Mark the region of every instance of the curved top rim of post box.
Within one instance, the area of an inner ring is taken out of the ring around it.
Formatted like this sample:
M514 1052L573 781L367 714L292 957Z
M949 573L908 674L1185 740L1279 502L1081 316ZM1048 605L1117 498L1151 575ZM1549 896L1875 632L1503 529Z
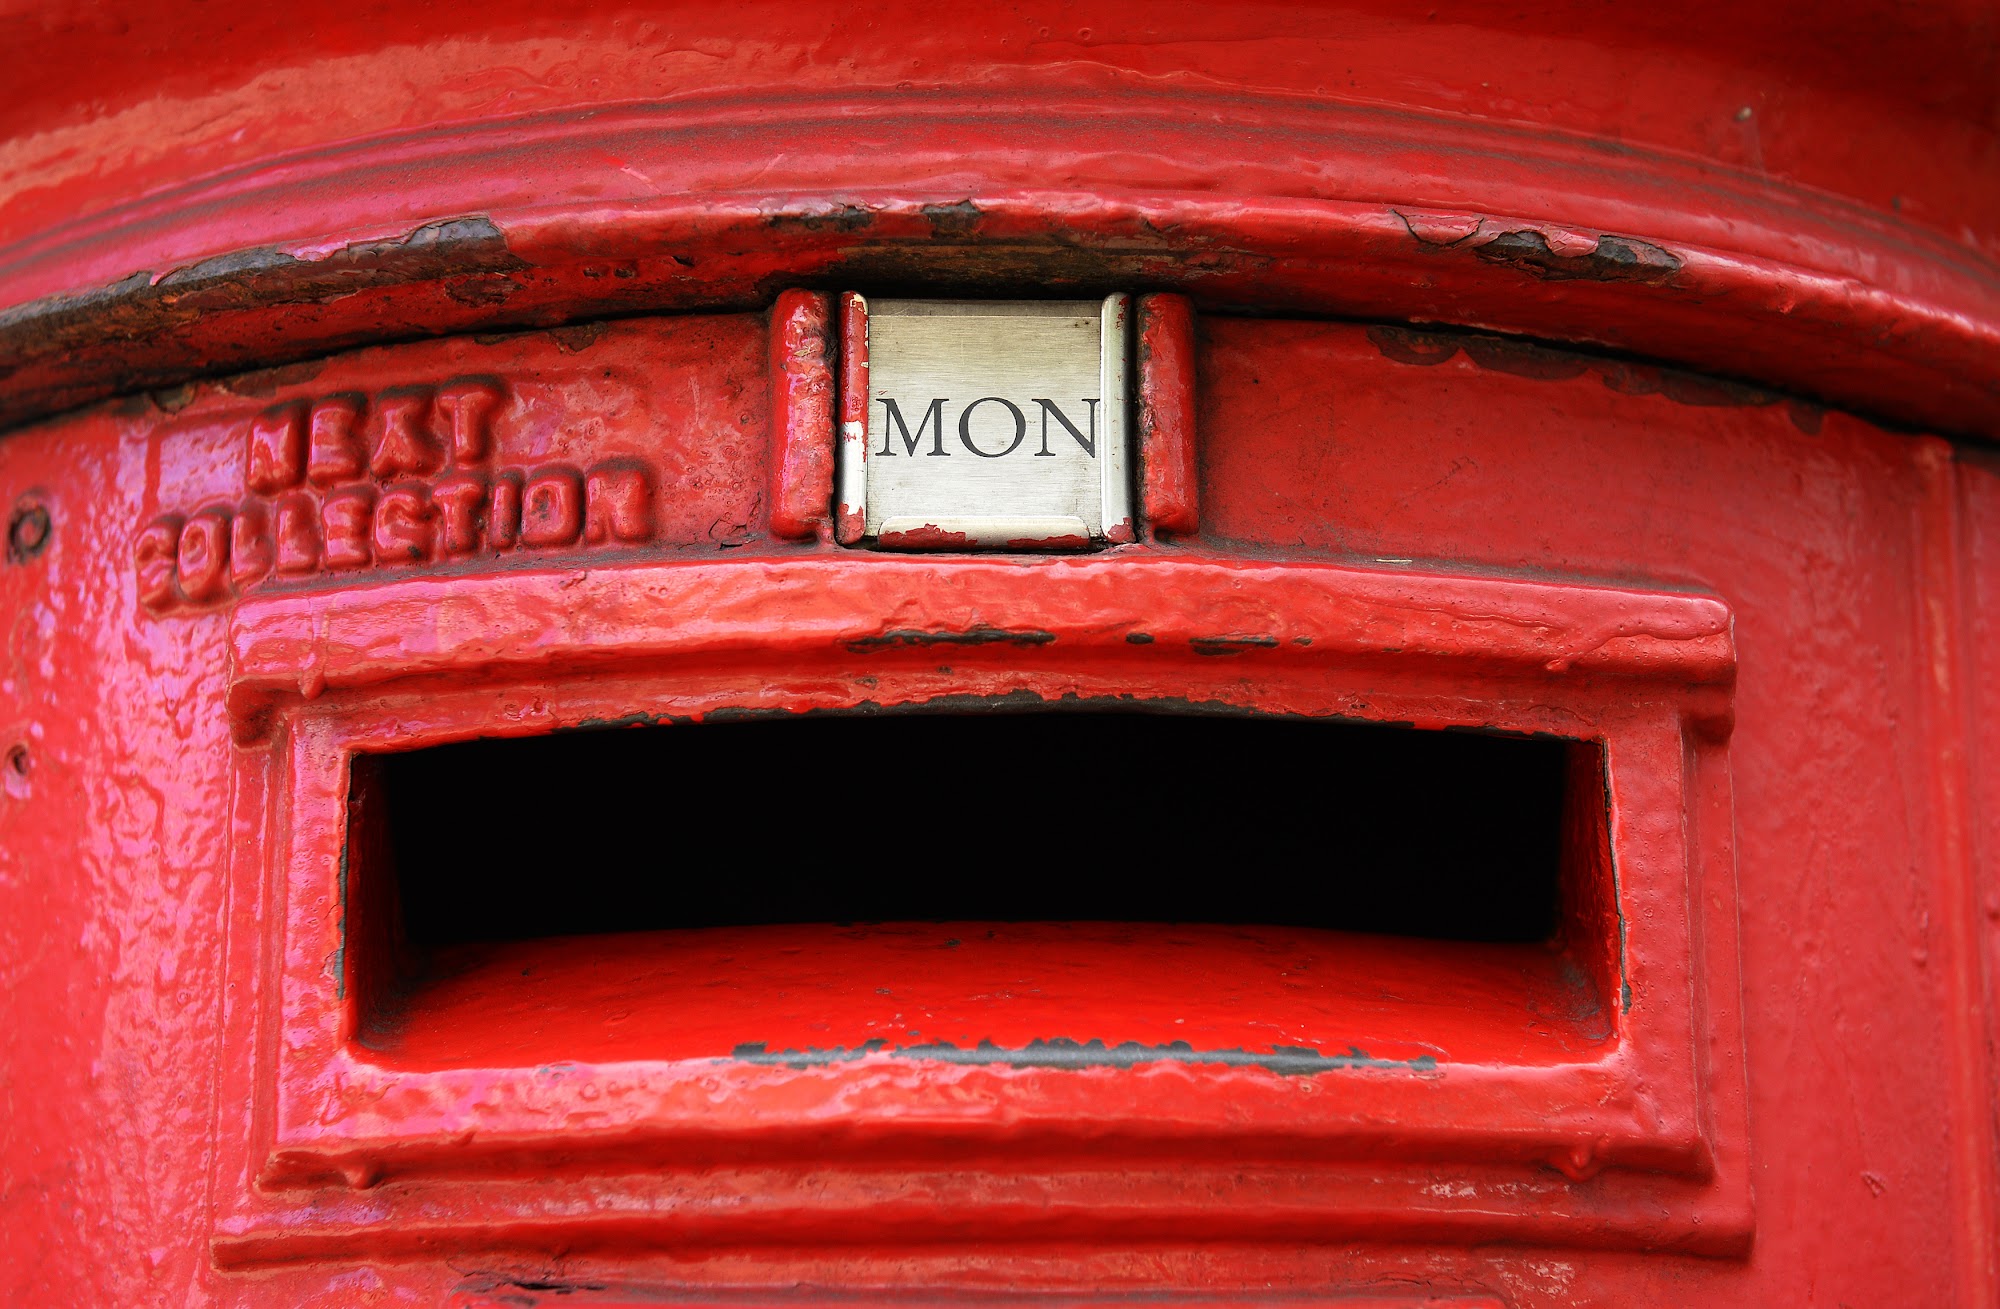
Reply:
M525 117L384 137L277 159L127 201L0 248L0 428L113 396L305 359L383 339L542 327L610 315L762 307L784 286L920 286L935 294L1095 294L1110 290L1183 290L1202 308L1468 326L1658 360L1948 436L2000 438L2000 267L1974 249L1881 209L1751 172L1600 139L1441 116L1195 94L1059 94L804 95ZM949 139L953 181L942 187L916 165ZM1102 179L1052 188L1092 158ZM1301 156L1338 164L1302 179ZM1106 131L1116 131L1122 154L1102 157Z

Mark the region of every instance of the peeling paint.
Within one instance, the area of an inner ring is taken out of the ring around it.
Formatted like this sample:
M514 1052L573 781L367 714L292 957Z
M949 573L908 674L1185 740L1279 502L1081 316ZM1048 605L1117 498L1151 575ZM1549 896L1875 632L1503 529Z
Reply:
M1461 354L1479 368L1537 380L1562 381L1595 373L1607 388L1629 396L1659 396L1679 404L1701 407L1763 407L1785 402L1796 426L1809 433L1817 433L1825 411L1816 404L1744 382L1688 372L1663 365L1595 356L1527 340L1480 333L1381 324L1369 327L1365 335L1386 359L1427 368L1447 363Z
M1396 210L1397 216L1420 245L1433 249L1469 251L1483 261L1516 268L1544 281L1581 280L1659 285L1680 272L1684 261L1664 248L1638 238L1593 232L1553 225L1522 225L1466 214L1433 214Z
M976 626L962 631L935 631L912 629L894 629L875 636L854 639L846 643L848 649L857 653L866 653L894 647L918 647L934 645L966 645L973 646L999 644L1026 646L1051 644L1056 640L1054 633L1041 630L1012 630L981 626Z
M1108 1045L1101 1039L1080 1040L1059 1037L1032 1041L1020 1048L1005 1048L986 1040L968 1049L945 1041L893 1047L881 1039L850 1047L769 1050L764 1042L743 1043L717 1062L734 1062L799 1070L847 1064L875 1058L1028 1069L1127 1069L1156 1063L1257 1069L1285 1076L1308 1076L1327 1072L1361 1069L1435 1073L1439 1061L1429 1054L1405 1060L1376 1058L1355 1046L1340 1054L1329 1054L1307 1047L1274 1046L1268 1051L1252 1051L1241 1048L1198 1050L1185 1041L1148 1045L1131 1041Z
M0 311L0 357L11 369L39 359L111 341L145 341L160 332L190 324L207 314L246 306L324 303L374 288L434 281L467 294L484 295L495 292L464 290L481 279L527 268L528 264L510 251L499 228L487 217L475 215L424 224L401 237L348 243L311 258L274 246L253 247L198 261L157 274L142 272L91 291L50 297Z
M1573 254L1556 250L1543 232L1532 230L1506 231L1472 250L1482 260L1520 269L1544 281L1581 280L1604 282L1631 282L1652 285L1664 283L1680 271L1683 261L1661 247L1633 238L1604 235L1589 252Z
M851 233L866 229L876 221L876 214L864 205L837 203L824 206L783 210L765 215L763 224L774 230L792 230L808 232L830 232Z
M1212 656L1234 654L1251 649L1276 648L1281 642L1274 636L1260 635L1232 636L1199 637L1190 638L1190 645L1197 654Z
M927 524L917 529L884 533L877 538L879 544L885 547L916 550L944 550L971 547L974 543L972 537L962 532L946 530L934 524Z
M575 324L549 329L548 335L563 354L578 354L596 344L609 329L609 324L602 321Z
M960 237L968 235L977 228L983 215L979 207L970 198L948 204L924 204L919 211L930 224L932 235L936 237Z

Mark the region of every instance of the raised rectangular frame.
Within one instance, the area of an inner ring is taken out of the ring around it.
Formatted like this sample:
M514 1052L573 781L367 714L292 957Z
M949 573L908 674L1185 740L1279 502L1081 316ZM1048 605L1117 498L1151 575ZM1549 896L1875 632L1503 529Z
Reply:
M959 559L839 554L530 571L249 598L231 619L231 706L241 735L234 890L275 930L231 945L245 988L226 1019L241 1081L222 1101L226 1135L215 1252L230 1265L474 1240L503 1226L515 1241L560 1245L817 1233L964 1224L1025 1237L1173 1233L1218 1239L1467 1239L1740 1252L1751 1234L1737 994L1727 752L1734 659L1728 607L1710 595L1468 574L1180 555ZM360 1017L344 926L349 761L358 753L642 716L921 703L967 690L1002 699L1157 695L1240 709L1541 733L1600 742L1606 760L1619 998L1603 1050L1568 1063L1334 1067L1304 1078L1178 1059L1102 1070L868 1056L813 1069L732 1054L662 1063L415 1069L388 1066L355 1040ZM884 638L887 614L898 632L962 640L946 673L922 640ZM1033 632L1032 643L963 637Z

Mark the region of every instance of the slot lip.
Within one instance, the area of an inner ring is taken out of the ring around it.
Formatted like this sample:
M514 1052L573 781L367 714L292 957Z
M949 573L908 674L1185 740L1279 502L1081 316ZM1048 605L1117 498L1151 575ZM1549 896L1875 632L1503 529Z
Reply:
M1544 942L1465 942L1303 926L1149 921L888 921L848 924L798 922L457 943L430 948L419 972L399 982L393 1002L365 1019L347 1045L354 1058L387 1074L501 1067L647 1065L693 1070L743 1063L784 1069L937 1065L1018 1069L1251 1068L1298 1078L1372 1069L1434 1076L1440 1068L1581 1068L1602 1062L1621 1042L1606 1000L1569 954ZM1197 978L1227 977L1233 1001L1218 1007ZM831 993L829 977L851 978L850 994Z

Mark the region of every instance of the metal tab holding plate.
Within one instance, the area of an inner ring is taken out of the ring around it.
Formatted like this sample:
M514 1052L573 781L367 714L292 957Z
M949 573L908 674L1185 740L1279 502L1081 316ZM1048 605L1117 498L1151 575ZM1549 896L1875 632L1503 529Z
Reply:
M1098 301L973 301L867 300L851 293L842 297L842 396L838 533L840 542L888 549L1079 548L1134 539L1129 471L1127 340L1130 298L1120 293Z

